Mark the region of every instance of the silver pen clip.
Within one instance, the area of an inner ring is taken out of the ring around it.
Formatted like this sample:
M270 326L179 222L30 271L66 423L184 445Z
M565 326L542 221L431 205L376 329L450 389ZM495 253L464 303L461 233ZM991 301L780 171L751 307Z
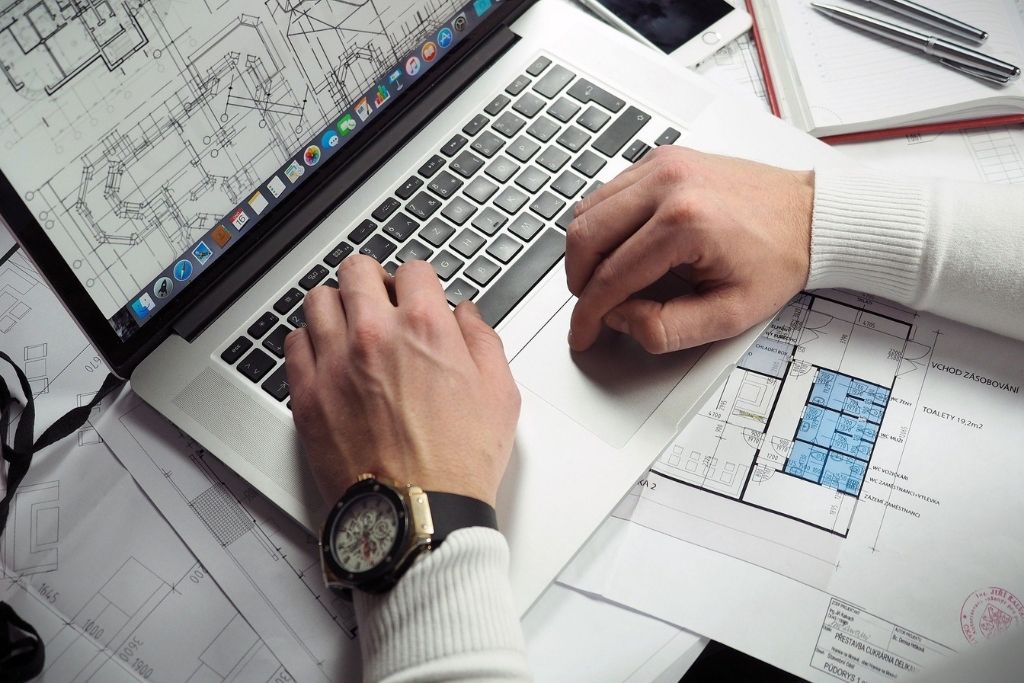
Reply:
M1010 80L1010 76L999 74L979 68L956 63L947 59L939 59L940 63L946 66L976 78L999 84L1007 84Z

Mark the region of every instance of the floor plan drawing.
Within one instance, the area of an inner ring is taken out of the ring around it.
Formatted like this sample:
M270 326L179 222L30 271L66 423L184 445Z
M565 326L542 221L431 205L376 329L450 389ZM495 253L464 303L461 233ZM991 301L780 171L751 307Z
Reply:
M912 342L913 314L900 316L898 311L881 312L848 295L845 300L805 292L791 301L742 359L733 373L652 469L660 476L796 520L845 538L848 533L897 379L902 375L914 375L931 349Z

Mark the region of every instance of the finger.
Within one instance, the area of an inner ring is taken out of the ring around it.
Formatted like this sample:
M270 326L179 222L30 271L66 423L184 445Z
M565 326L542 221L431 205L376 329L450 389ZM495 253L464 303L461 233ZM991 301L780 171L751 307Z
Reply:
M359 254L347 258L338 269L339 292L348 325L355 325L362 319L385 307L392 308L385 280L389 278L388 274L378 262L371 257Z
M570 291L578 296L583 292L601 261L650 220L657 208L657 196L647 184L640 181L621 191L574 220L568 227L565 263L567 282Z
M306 296L302 305L308 332L308 338L315 350L323 353L343 338L347 324L346 317L338 291L332 287L318 286L311 290Z
M465 301L457 306L455 310L455 316L469 352L478 368L482 374L492 376L510 376L510 371L501 339L495 331L483 320L476 304L470 301Z
M649 154L640 161L621 172L612 180L599 188L577 203L575 210L575 216L581 215L598 204L610 198L647 175L651 168L645 164L652 156Z
M286 373L290 391L293 396L301 396L314 381L316 373L315 351L308 332L305 328L298 328L290 333L285 340L285 357Z
M668 225L665 218L655 217L603 260L587 283L573 310L570 331L570 347L576 351L583 351L591 346L601 331L604 316L615 307L654 283L676 266L693 262L693 257L686 233L681 226Z
M663 303L649 300L635 299L624 302L609 312L604 320L609 327L632 337L650 353L661 354L697 346L735 336L761 319L756 313L747 311L737 303L743 299L728 290L714 290L709 292L682 296Z
M399 307L417 307L422 306L431 310L443 308L447 314L447 303L440 281L431 265L424 261L411 261L401 266L398 270L394 279L396 300Z

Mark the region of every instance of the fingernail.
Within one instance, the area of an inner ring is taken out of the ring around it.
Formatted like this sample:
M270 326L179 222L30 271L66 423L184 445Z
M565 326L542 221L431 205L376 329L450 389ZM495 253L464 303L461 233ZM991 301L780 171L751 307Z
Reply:
M605 324L610 328L621 333L628 334L629 332L629 325L627 319L621 315L612 313L605 317Z

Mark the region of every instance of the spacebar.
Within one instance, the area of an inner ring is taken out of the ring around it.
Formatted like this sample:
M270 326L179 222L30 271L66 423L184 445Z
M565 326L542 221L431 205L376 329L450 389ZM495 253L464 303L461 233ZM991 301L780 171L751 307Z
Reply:
M558 231L548 228L539 238L477 302L478 307L484 320L492 327L496 326L561 259L565 254L566 237Z

